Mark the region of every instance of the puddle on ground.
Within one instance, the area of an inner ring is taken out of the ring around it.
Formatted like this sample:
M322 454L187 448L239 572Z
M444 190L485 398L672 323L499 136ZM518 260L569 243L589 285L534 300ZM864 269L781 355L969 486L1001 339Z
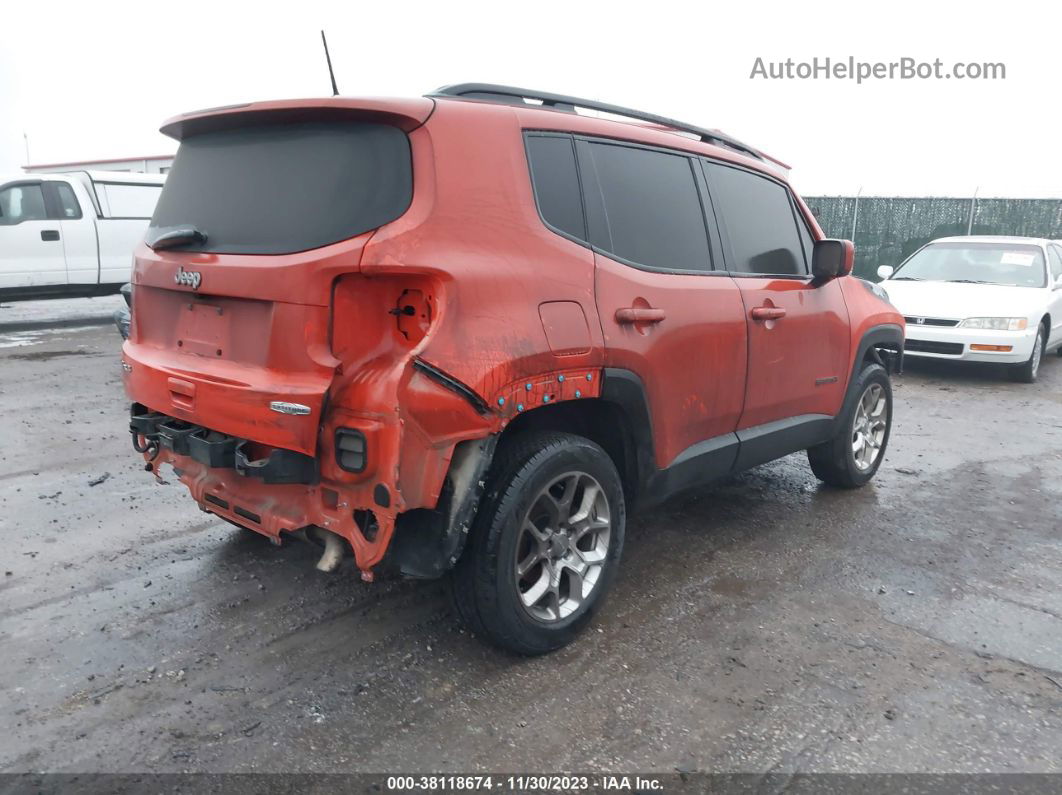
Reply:
M61 357L74 356L99 356L100 354L87 350L82 349L78 350L39 351L27 353L11 354L5 358L29 361L43 361Z

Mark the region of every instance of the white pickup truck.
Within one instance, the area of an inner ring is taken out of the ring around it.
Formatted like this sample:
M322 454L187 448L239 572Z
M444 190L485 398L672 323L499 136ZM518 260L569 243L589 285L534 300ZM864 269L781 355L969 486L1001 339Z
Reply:
M10 300L99 295L116 292L130 279L132 251L143 237L164 183L165 175L83 171L67 173L29 174L0 179L0 300Z

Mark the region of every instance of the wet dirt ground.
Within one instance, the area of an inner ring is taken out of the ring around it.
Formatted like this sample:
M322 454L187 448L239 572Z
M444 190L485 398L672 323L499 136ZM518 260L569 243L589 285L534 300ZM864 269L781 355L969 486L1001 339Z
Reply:
M597 621L581 641L547 658L521 659L489 648L459 628L441 583L393 580L366 586L350 573L318 574L314 548L294 541L281 548L199 512L179 484L155 485L130 449L113 326L0 333L0 530L4 542L0 602L0 770L9 771L676 771L1062 771L1062 360L1050 357L1037 385L1012 384L992 369L913 365L896 382L896 420L887 459L873 485L853 493L822 488L798 454L632 518L620 577Z

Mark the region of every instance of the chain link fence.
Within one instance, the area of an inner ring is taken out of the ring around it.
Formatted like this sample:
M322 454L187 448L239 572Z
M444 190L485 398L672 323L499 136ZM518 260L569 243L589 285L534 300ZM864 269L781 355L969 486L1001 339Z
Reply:
M824 196L804 197L828 237L852 239L856 246L855 275L878 282L876 271L880 265L895 266L927 242L940 237L963 235L1014 235L1062 239L1062 199L933 198L863 197Z

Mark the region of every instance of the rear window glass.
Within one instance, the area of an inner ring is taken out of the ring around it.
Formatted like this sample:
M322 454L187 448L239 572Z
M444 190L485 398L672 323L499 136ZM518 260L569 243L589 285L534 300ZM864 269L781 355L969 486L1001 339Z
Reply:
M152 217L162 189L162 185L142 185L97 182L93 183L105 218L125 218L148 219Z
M593 227L591 242L597 247L631 263L659 269L688 271L711 270L707 235L697 188L688 157L655 151L592 141L589 147L598 179L604 215Z
M585 224L577 173L573 142L570 137L529 135L527 139L527 148L536 198L542 218L554 228L581 240L586 238Z
M245 254L281 254L306 250L345 240L376 228L402 215L412 199L412 172L410 148L405 132L388 125L357 122L258 125L191 136L182 141L150 225L149 241L154 230L191 225L207 236L204 242L180 246L184 250Z

